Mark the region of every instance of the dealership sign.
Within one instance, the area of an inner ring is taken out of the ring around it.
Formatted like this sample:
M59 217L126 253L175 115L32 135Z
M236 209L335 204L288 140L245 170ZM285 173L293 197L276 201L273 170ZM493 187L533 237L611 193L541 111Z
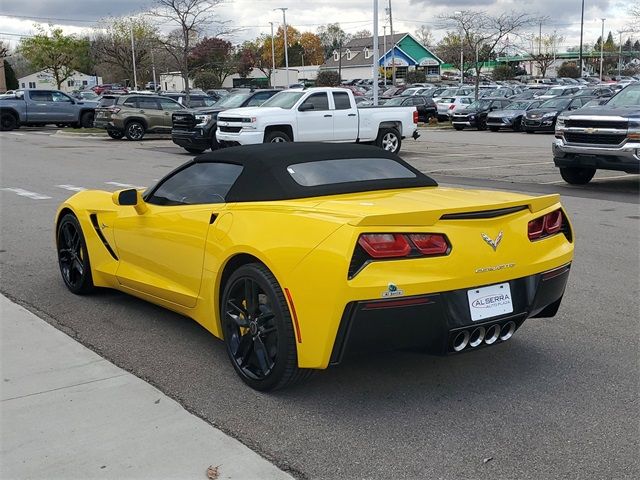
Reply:
M419 62L419 66L439 66L439 62L435 59L429 57L425 57Z

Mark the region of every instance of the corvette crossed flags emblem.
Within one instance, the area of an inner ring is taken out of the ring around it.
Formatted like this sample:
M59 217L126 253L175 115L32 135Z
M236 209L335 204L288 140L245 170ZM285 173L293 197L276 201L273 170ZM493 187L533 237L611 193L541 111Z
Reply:
M496 251L498 246L499 245L501 241L503 236L503 232L501 230L494 241L487 234L483 233L481 235L484 241L493 248L494 251Z

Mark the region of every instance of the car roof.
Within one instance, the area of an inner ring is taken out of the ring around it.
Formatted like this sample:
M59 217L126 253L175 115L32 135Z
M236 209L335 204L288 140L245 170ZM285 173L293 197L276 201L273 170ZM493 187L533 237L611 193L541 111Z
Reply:
M251 145L221 149L195 157L192 163L215 162L236 164L243 166L243 170L226 197L227 202L275 201L378 190L437 186L437 182L413 167L394 154L373 146L357 144L334 144L315 142L302 142L298 143L275 143ZM297 164L330 160L347 160L357 158L384 158L396 161L416 175L411 178L387 179L339 183L314 186L303 186L297 183L287 171L287 167Z

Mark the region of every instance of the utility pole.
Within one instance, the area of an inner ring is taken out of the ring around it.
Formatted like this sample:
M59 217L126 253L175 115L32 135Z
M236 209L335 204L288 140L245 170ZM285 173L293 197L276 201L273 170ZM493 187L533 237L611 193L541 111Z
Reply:
M276 74L275 61L275 53L274 30L274 24L273 22L269 22L271 27L271 42L272 64L272 71L270 81L272 87L275 87L275 78Z
M378 92L379 84L378 86L379 62L379 49L378 26L378 0L373 0L373 58L372 72L373 86L373 105L378 106Z
M602 24L601 42L600 49L600 82L602 82L603 78L603 55L604 35L604 23L606 19L605 18L601 18Z
M290 84L289 81L289 70L288 55L287 34L286 13L287 7L280 7L273 10L282 10L283 17L284 37L285 64L286 78L286 89L288 89Z
M130 34L131 45L132 55L133 74L134 78L134 89L136 90L138 89L137 82L136 65L135 50L134 43L133 26L133 22L131 23Z
M459 30L460 50L460 86L463 86L464 76L464 55L463 51L464 47L463 35L462 22L460 18ZM454 14L462 16L462 11L455 11Z
M583 75L583 38L584 16L584 0L582 0L581 13L581 21L580 40L579 55L579 59L580 77L584 76Z
M396 86L396 79L395 56L395 41L393 27L392 13L391 0L388 1L389 7L388 6L389 15L390 31L391 35L392 49L392 86Z
M540 21L539 24L539 28L538 47L538 56L541 56L541 37L542 21Z
M154 58L153 48L150 49L151 54L152 68L153 81L154 87L154 91L156 91L157 93L158 87L158 86L156 82L156 72Z
M384 80L384 87L386 91L387 83L387 77L386 56L387 51L386 34L386 30L387 26L385 24L383 27L383 33L384 31L383 38L383 42L384 60L383 64L384 68L384 77L383 82Z
M620 79L622 67L622 37L623 33L626 33L626 31L622 30L618 33L620 34L619 49L618 71L618 80Z

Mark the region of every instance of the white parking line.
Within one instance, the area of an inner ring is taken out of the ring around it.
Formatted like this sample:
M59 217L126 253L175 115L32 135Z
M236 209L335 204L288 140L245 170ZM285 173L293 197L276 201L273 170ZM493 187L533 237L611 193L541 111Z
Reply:
M66 190L79 192L81 191L85 191L86 189L87 188L64 184L62 185L55 185L58 187Z
M25 134L26 133L14 132L7 132L8 134L13 135L20 136L24 136Z
M8 187L6 188L2 188L2 190L12 192L20 196L22 196L36 200L52 199L52 197L37 193L29 191L19 188Z
M133 188L138 189L147 188L143 186L138 186L130 184L115 182L105 182L105 184L123 188Z
M450 171L454 170L456 171L475 170L495 168L507 168L525 166L545 165L549 164L553 164L553 162L538 162L536 163L528 163L518 164L508 165L510 164L504 165L499 165L485 166L473 167L455 168L457 167L434 170L429 170L428 173L438 172L445 171Z

